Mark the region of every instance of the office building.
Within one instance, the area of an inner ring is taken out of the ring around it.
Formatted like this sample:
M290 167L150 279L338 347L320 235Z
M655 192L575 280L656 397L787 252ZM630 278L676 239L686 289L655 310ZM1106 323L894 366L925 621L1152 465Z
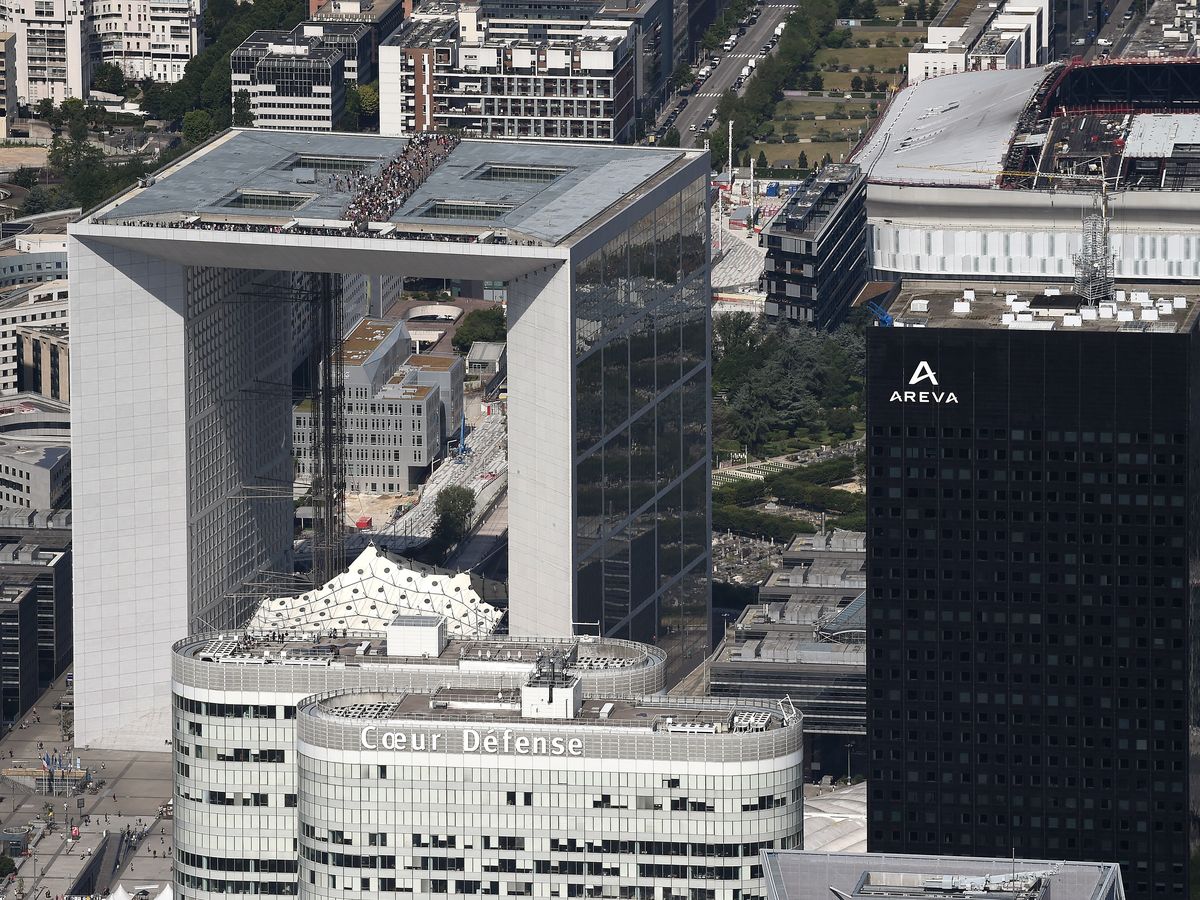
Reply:
M958 73L920 81L899 92L851 160L867 173L867 215L872 278L883 282L911 278L996 283L1041 281L1051 285L1073 278L1075 254L1081 249L1080 220L1092 210L1103 181L1111 214L1116 276L1127 286L1200 283L1200 236L1196 235L1193 202L1200 180L1193 149L1200 110L1200 58L1076 60L1046 67Z
M30 232L13 237L10 244L0 251L0 290L23 285L39 284L65 278L67 265L66 233ZM38 216L16 222L31 222ZM65 220L58 227L65 231ZM29 228L38 227L30 223Z
M580 676L542 667L517 688L497 691L454 687L404 693L358 691L303 700L296 709L301 898L336 897L348 888L367 893L410 893L417 896L538 896L762 898L764 894L760 850L800 846L803 834L803 791L800 717L773 704L680 698L583 699Z
M77 588L76 739L80 744L161 746L169 731L164 714L170 656L154 651L204 627L235 627L249 612L244 585L291 566L294 511L276 487L293 481L291 390L261 390L261 384L286 384L311 345L292 322L293 308L336 291L336 272L508 282L509 628L515 634L570 635L575 629L658 643L669 651L673 675L694 668L708 652L710 594L708 156L701 151L477 141L451 142L441 166L427 144L371 135L322 135L233 130L71 225L72 341ZM376 196L392 171L411 159L427 169L408 194ZM356 199L345 190L349 171L364 177L365 191ZM266 294L282 302L236 302ZM351 204L369 221L347 219ZM139 574L154 565L153 583Z
M18 391L18 358L25 347L18 348L17 328L53 325L65 325L69 319L68 281L60 278L52 281L22 286L0 294L0 394L11 395Z
M15 352L17 365L16 392L21 393L27 392L69 404L70 397L69 374L69 327L65 324L43 326L17 325L13 330L16 341Z
M654 648L623 641L594 639L448 638L475 620L461 607L445 617L426 614L397 615L380 629L325 632L291 631L291 615L268 631L199 635L176 644L173 654L176 894L189 900L214 900L231 892L278 896L296 894L299 859L297 705L314 695L349 691L430 693L441 689L485 691L489 696L519 688L542 661L554 659L562 672L578 677L583 698L600 699L657 694L664 686L664 653ZM412 837L383 828L390 831L392 848L405 847Z
M84 0L47 0L35 7L16 4L0 6L0 28L15 36L13 55L5 54L5 82L12 82L18 101L32 105L43 99L52 99L56 104L70 97L83 98L90 85L91 75L87 13ZM11 108L15 116L15 103Z
M38 699L39 693L65 672L71 662L73 637L72 596L71 510L46 511L4 510L0 512L0 585L15 592L29 591L36 605L36 643L24 643L15 654L21 661L22 672L28 657L34 661L34 690L22 702L22 712Z
M245 91L249 97L254 126L300 130L333 130L344 111L344 99L339 105L334 94L332 69L337 68L335 50L341 53L342 80L345 86L370 83L377 78L377 51L373 29L366 23L350 21L307 21L288 31L255 31L231 55L231 94L235 116L239 92Z
M1011 857L975 858L866 853L835 853L767 850L762 853L768 900L826 900L830 895L845 900L884 896L900 900L962 900L995 894L1020 900L1120 900L1125 898L1120 868L1114 863L1075 862Z
M765 313L772 318L830 328L842 323L867 278L866 194L867 179L857 165L830 165L810 175L762 229L759 242L767 247L765 263L766 300Z
M908 52L908 71L910 85L932 77L967 71L1022 68L1044 64L1052 57L1054 24L1050 0L1009 0L999 3L988 0L949 0L930 23L926 38Z
M129 80L138 81L145 79L172 84L182 79L187 64L203 47L201 28L207 4L203 0L84 0L87 13L91 68L107 63L118 65ZM90 76L84 87L90 90Z
M325 42L321 38L280 31L256 31L232 53L230 59L232 93L235 109L238 96L244 91L248 96L254 127L287 131L326 132L334 130L345 109L345 58L341 49Z
M1071 285L949 290L932 281L906 284L890 308L896 327L872 328L868 335L868 595L869 847L872 851L1115 860L1130 897L1184 896L1193 877L1189 835L1197 813L1190 717L1197 663L1194 585L1197 504L1191 491L1197 458L1198 295L1163 286L1147 291L1111 290L1095 304L1083 301Z
M759 603L748 605L726 631L708 666L708 691L712 696L790 698L805 719L805 762L813 779L864 773L866 754L866 671L865 616L866 556L863 533L837 530L813 535L798 535L784 553L780 566L759 589Z
M456 431L463 414L463 358L453 355L414 354L407 329L401 322L363 317L343 339L343 382L345 386L344 447L346 490L355 493L386 494L406 493L423 482L434 462L443 456L447 435ZM316 455L314 419L309 401L295 407L293 441L298 481L309 485L313 479Z
M383 41L397 30L405 19L413 13L412 0L308 0L309 20L306 24L343 23L367 24L371 34L371 68L375 69L378 63L378 50ZM367 83L365 76L360 83Z
M561 37L532 37L544 24L534 19L520 36L494 32L475 1L451 11L414 16L380 48L380 132L395 135L451 129L474 137L525 137L622 143L631 136L636 107L635 27L631 21L597 19L581 23Z
M70 419L68 405L34 394L16 394L0 400L0 508L27 510L56 510L70 507L71 502Z

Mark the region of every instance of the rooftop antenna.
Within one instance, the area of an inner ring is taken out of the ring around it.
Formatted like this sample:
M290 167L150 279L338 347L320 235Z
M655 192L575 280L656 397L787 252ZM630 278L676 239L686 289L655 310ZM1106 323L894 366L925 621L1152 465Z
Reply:
M1105 181L1101 181L1100 200L1093 197L1092 208L1083 218L1083 229L1080 251L1072 256L1076 269L1074 285L1074 292L1092 306L1113 296L1115 283L1114 268L1114 257L1111 247L1108 201Z

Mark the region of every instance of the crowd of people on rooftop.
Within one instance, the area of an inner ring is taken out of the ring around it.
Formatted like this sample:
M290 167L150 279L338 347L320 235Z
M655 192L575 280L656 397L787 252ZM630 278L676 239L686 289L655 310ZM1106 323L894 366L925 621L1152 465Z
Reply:
M399 207L403 205L430 175L450 154L459 143L458 136L442 134L423 133L413 136L402 151L376 174L357 173L348 177L353 195L343 214L343 218L353 223L355 231L364 232L368 222L387 222Z
M352 199L343 212L342 218L351 224L347 227L264 224L237 220L213 221L194 216L170 220L116 219L112 223L132 226L182 228L216 231L313 234L333 236L370 236L397 239L472 242L477 235L416 231L402 231L397 228L370 230L369 223L386 223L450 154L461 140L457 136L440 134L417 134L410 139L402 152L373 174L366 171L334 177L331 184L335 189L352 193Z

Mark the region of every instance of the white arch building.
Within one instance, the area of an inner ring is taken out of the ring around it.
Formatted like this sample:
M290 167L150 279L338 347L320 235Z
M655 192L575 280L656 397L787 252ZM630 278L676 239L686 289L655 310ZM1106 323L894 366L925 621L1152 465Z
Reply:
M76 742L83 746L161 748L169 735L170 645L192 632L239 627L251 613L248 582L290 566L292 505L263 488L292 481L290 377L310 347L299 305L318 302L345 275L430 277L508 282L510 630L515 634L570 635L575 628L665 644L680 667L694 667L707 647L709 594L709 352L708 157L705 152L464 140L401 204L362 232L346 219L349 174L373 180L406 150L407 138L233 130L222 135L72 225L70 233L74 458Z

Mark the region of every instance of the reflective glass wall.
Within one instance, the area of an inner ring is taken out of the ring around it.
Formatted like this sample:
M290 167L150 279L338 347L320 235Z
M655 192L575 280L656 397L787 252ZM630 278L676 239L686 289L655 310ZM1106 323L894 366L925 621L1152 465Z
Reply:
M699 664L708 646L710 594L709 289L707 197L704 179L699 179L589 257L576 268L575 411L576 570L579 623L599 622L602 634L655 643L669 652L668 668L675 677Z

